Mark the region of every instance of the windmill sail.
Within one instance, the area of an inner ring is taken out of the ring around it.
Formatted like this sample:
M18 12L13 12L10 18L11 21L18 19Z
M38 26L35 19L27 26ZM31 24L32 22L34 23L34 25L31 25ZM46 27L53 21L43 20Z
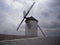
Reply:
M38 26L44 37L46 37L46 36L42 30L39 25Z
M33 3L25 15L23 19L19 25L17 29L17 32L19 28L22 23L26 17L29 13L33 6L34 6L35 2L33 2ZM25 12L24 11L24 13L25 13Z
M26 18L23 18L23 19L19 25L17 29L17 32L20 26L24 20Z
M34 6L35 2L33 2L33 3L27 12L25 16L26 17L29 13L33 6Z
M23 12L23 19L25 17L26 13L25 9Z

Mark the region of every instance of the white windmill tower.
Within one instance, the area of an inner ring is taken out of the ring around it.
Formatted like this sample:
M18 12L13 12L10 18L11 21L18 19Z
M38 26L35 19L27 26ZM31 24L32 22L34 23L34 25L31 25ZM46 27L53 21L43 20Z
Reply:
M33 3L27 12L24 11L24 13L23 11L24 15L23 19L19 25L17 29L17 32L20 26L24 20L25 19L26 19L25 22L25 36L37 36L37 32L38 28L38 26L45 38L45 35L38 24L38 20L31 16L32 17L26 17L29 13L33 6L34 6L35 2L33 2Z
M37 21L34 17L30 16L32 17L27 17L25 21L26 25L25 23L25 35L28 36L37 36L37 34L38 26L37 28L38 23L38 19Z

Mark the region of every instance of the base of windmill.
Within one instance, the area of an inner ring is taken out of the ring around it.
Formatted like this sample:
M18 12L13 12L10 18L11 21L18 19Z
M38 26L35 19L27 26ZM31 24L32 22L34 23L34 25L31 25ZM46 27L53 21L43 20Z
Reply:
M26 22L25 27L25 36L37 36L38 26L37 28L38 23L38 19L37 21L34 17L30 16L32 17L26 17L25 24Z

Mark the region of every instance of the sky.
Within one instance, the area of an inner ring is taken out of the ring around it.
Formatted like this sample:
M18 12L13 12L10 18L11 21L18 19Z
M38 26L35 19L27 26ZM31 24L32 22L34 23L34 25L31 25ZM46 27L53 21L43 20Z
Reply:
M19 32L16 31L17 28L19 24L23 18L23 12L25 9L26 13L27 11L34 1L36 2L32 9L31 10L28 15L28 17L31 16L35 17L39 22L38 23L38 24L47 36L60 36L60 0L0 0L0 34L13 34L20 35L24 35L25 31L24 33L25 29L25 22L23 22L19 30ZM38 31L38 35L41 36L42 34L39 29Z

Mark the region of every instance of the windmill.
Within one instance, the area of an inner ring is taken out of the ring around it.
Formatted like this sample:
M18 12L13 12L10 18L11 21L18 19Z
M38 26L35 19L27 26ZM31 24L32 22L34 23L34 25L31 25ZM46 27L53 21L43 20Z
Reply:
M26 31L25 31L26 36L37 36L37 30L38 30L38 26L44 37L46 37L43 31L41 30L40 26L37 24L38 23L38 20L36 20L34 17L31 16L31 17L27 17L28 14L28 15L33 6L34 6L35 2L34 1L30 8L29 9L26 13L25 11L23 12L24 16L21 22L19 25L17 29L17 32L20 26L20 27L24 20L25 20L26 23L25 28ZM25 20L26 19L26 20Z

